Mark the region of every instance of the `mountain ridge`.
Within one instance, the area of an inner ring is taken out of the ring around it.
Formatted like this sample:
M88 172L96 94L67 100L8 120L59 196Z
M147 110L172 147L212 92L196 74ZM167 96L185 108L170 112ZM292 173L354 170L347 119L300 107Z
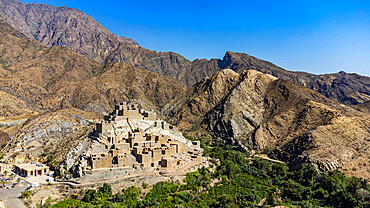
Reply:
M182 93L184 88L171 78L145 70L136 68L124 63L99 63L71 51L67 48L58 46L48 47L33 39L27 38L20 38L8 33L8 28L3 31L0 30L0 55L2 66L0 70L0 92L4 95L0 101L4 107L0 112L0 116L13 117L19 116L22 108L24 112L29 111L28 115L38 112L51 111L63 108L75 107L101 113L109 112L115 103L135 98L141 100L141 104L149 108L158 110L162 106ZM0 26L7 23L0 22ZM6 24L0 28L7 28ZM13 103L12 107L6 103Z
M303 72L296 72L288 71L271 63L243 53L233 53L228 51L222 59L198 59L191 61L176 53L172 52L159 53L143 48L131 39L123 38L115 35L98 23L91 17L76 9L72 9L65 7L59 8L47 5L31 4L25 4L15 0L0 0L0 16L12 26L27 36L35 39L49 46L55 45L68 47L73 51L99 62L123 62L153 72L157 72L163 75L169 76L180 81L184 86L191 86L206 77L210 77L216 72L226 68L229 68L239 73L243 71L252 69L267 73L282 79L286 79L319 92L329 98L345 104L356 105L366 102L370 100L370 77L362 76L355 74L347 74L339 73L320 75L316 75ZM67 12L68 16L63 13Z
M341 167L351 169L365 160L364 155L368 155L369 115L366 110L369 102L370 78L354 74L340 73L324 75L315 75L303 72L291 72L266 61L241 53L226 52L224 59L197 59L192 62L173 52L159 53L142 48L134 43L122 42L107 33L107 39L91 37L80 41L94 41L115 40L113 50L107 42L106 48L93 48L98 45L95 41L90 48L76 48L76 50L99 50L101 61L94 60L72 50L64 41L68 41L68 35L58 42L63 33L49 40L66 47L45 45L34 39L27 37L9 24L9 17L0 22L0 56L1 60L0 75L0 92L3 96L0 102L4 107L0 112L0 116L10 118L29 117L40 118L48 113L74 108L103 114L110 111L114 103L135 99L147 109L161 110L170 121L199 138L223 138L226 142L241 146L249 150L269 152L271 157L297 164L308 162L314 163L319 170L326 171ZM62 22L67 19L67 26L73 25L73 15L66 17L61 14L64 18L54 21L56 28L47 30L45 35L66 27ZM39 9L39 4L34 4L29 7L30 16ZM354 174L360 174L368 169L362 166ZM0 0L0 12L4 13L4 0ZM342 104L354 104L361 112ZM101 29L101 25L94 21L95 31ZM189 88L182 86L190 83L196 83ZM45 24L39 14L38 23ZM68 31L72 37L76 31ZM74 13L73 9L63 8L68 11ZM51 7L44 4L45 9ZM31 29L28 34L33 34ZM110 52L105 56L106 51Z
M352 108L329 99L317 92L296 84L288 80L278 79L270 75L253 70L248 70L238 74L230 69L224 69L212 77L204 79L186 91L186 98L181 97L172 104L168 104L165 112L171 121L197 138L215 139L242 147L248 151L269 152L270 157L288 162L294 167L306 162L313 163L320 170L324 172L336 169L341 167L349 169L367 160L365 155L368 155L370 132L368 128L369 114L360 112ZM362 167L353 173L358 176L369 171L366 167Z

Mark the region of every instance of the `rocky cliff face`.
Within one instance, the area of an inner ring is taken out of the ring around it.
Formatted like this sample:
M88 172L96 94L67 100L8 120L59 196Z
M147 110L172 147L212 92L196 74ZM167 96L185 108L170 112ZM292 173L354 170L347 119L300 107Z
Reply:
M270 156L282 160L291 162L292 166L305 162L312 162L322 171L332 170L339 167L351 168L368 160L370 131L369 127L370 114L360 112L331 100L314 91L285 80L280 80L275 77L252 70L245 71L240 75L227 68L209 78L204 79L186 92L188 99L180 98L173 104L168 106L167 111L173 122L177 123L199 137L207 138L218 138L234 144L240 145L249 150L266 151L270 152ZM356 168L358 176L364 172L368 172L368 168L360 166Z
M171 122L175 123L180 127L185 129L189 129L198 119L202 117L211 109L216 105L237 85L240 79L239 74L229 69L225 69L225 70L218 72L210 78L206 78L187 90L181 97L174 102L166 105L163 111L167 116L171 118Z
M31 115L33 113L72 107L103 113L109 112L111 107L115 102L126 101L130 99L138 99L149 108L158 109L181 94L185 90L175 80L157 73L152 73L146 70L139 69L123 63L99 63L78 54L71 52L67 48L55 46L50 48L32 39L26 38L20 38L5 31L0 31L0 58L2 65L0 69L0 91L3 95L0 100L4 108L1 109L0 114L9 118L23 114Z
M280 79L285 79L314 90L333 100L346 104L356 105L370 100L370 78L354 74L340 73L324 75L316 75L300 72L293 72L287 71L269 62L261 60L243 53L237 53L227 52L223 59L214 59L210 60L202 59L197 59L192 62L175 53L159 53L145 49L130 39L117 36L110 32L90 17L78 10L64 7L60 8L42 4L25 4L15 0L0 0L0 17L28 37L35 39L48 46L63 46L67 47L71 50L99 62L123 62L139 68L144 69L174 78L180 81L187 86L191 86L206 77L210 77L216 72L226 68L230 68L239 74L245 70L255 70L272 75Z

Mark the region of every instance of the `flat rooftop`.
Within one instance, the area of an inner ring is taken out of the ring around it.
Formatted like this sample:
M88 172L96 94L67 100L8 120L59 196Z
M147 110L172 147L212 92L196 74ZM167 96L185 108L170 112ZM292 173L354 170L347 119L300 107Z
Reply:
M19 164L13 165L21 169L28 171L41 170L49 168L49 167L43 164L27 163L23 164Z

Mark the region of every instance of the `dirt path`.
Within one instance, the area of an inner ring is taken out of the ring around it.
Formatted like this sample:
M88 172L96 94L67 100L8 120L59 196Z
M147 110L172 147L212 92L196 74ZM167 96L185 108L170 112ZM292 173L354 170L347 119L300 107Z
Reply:
M267 160L272 162L279 163L285 163L285 162L269 158L266 154L255 154L257 155L253 155L256 157Z

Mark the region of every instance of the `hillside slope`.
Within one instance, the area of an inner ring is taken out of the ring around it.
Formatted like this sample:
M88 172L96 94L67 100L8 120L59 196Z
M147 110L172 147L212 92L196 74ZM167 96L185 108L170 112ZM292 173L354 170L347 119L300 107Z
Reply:
M102 113L109 112L111 107L116 102L126 101L130 99L138 99L150 109L159 109L167 103L181 94L185 90L176 81L162 75L133 67L123 63L99 63L73 52L66 48L57 46L48 47L31 38L21 38L0 30L0 58L2 65L0 69L0 91L3 95L0 101L4 107L0 110L0 115L9 119L22 113L30 115L34 113L72 107ZM1 28L7 28L4 22Z
M33 161L37 161L50 164L57 172L56 175L65 175L74 163L79 154L76 154L92 142L88 137L89 132L93 129L94 125L86 120L85 116L96 118L99 116L76 109L70 109L66 111L62 110L44 113L31 117L21 125L18 131L13 136L6 146L1 150L4 155L4 159L13 161L16 163L24 163Z
M209 77L222 69L229 68L239 73L245 70L255 70L272 75L279 78L288 80L316 91L331 99L341 103L355 105L370 101L370 78L354 74L350 74L342 72L333 74L321 75L315 75L307 73L287 71L269 62L261 60L243 53L237 53L227 52L222 59L198 59L191 62L180 55L172 52L159 53L145 49L132 40L115 35L102 26L89 16L75 9L64 7L55 7L43 4L25 4L15 0L0 0L0 17L28 37L35 39L48 46L63 46L67 47L71 50L99 62L122 62L132 65L136 67L165 75L181 81L181 83L187 86L191 86L206 77Z
M181 98L166 106L166 112L173 122L190 133L199 137L212 139L217 138L228 143L240 145L247 149L262 152L269 152L271 157L285 161L290 162L292 166L298 165L304 162L312 162L322 171L332 170L339 167L350 169L356 167L352 174L360 175L364 173L369 174L369 168L360 165L368 162L370 138L370 115L338 103L327 98L316 92L288 81L279 79L270 75L252 70L245 71L240 75L229 69L216 73L213 77L205 79L186 91L186 98Z
M48 46L65 46L69 48L73 51L81 54L97 61L103 61L106 54L111 50L117 48L119 44L128 44L137 45L137 43L130 39L116 36L87 15L77 10L64 7L55 7L44 4L27 4L14 0L2 0L0 3L0 15L13 27L28 37L35 39Z
M27 4L14 0L0 0L0 16L13 27L27 36L36 40L48 46L63 46L68 48L72 51L85 56L98 62L123 62L134 66L140 68L170 76L174 78L183 79L182 73L190 66L190 61L179 55L174 53L159 53L142 48L133 40L115 35L101 25L92 18L85 14L75 9L64 7L55 7L43 4Z

